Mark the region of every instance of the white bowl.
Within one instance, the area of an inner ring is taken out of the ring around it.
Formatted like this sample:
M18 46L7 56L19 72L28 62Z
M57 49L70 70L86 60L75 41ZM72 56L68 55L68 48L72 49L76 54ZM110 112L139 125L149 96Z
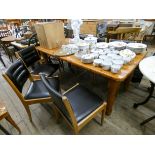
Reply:
M137 54L144 52L146 50L147 46L146 44L138 43L131 43L127 44L126 48L131 50L132 51L133 51Z
M119 65L112 65L111 68L111 72L114 73L118 73L121 68L121 66Z
M124 63L124 61L122 60L114 60L111 62L115 65L118 65L122 67Z
M112 63L109 61L104 60L101 64L101 65L104 70L109 70L111 67Z
M100 55L99 58L103 60L107 59L108 57L105 55Z
M103 61L102 59L94 59L93 64L93 65L97 67L100 66Z
M93 63L94 57L90 54L84 54L86 55L82 55L81 58L81 62L86 63Z

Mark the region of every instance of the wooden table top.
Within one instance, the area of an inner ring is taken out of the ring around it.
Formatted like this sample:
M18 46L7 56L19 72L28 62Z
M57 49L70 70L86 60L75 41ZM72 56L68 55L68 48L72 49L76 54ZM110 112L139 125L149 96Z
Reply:
M1 39L3 42L12 42L16 40L16 37L14 36L7 36L9 37L5 37Z
M24 45L20 43L18 43L14 41L15 42L11 42L11 45L13 45L17 47L22 49L28 47L28 45Z
M147 52L144 52L141 54L136 55L136 56L129 64L125 65L123 65L122 69L118 72L120 73L115 74L109 71L106 71L101 68L102 67L96 67L92 65L94 64L85 64L83 63L73 55L61 57L58 58L64 61L68 62L72 64L80 67L91 71L95 73L111 79L118 81L124 81L134 70L142 59L146 56ZM39 46L35 48L40 51L49 55L53 55L54 57L54 53L58 51L60 49L56 48L58 49L46 49Z

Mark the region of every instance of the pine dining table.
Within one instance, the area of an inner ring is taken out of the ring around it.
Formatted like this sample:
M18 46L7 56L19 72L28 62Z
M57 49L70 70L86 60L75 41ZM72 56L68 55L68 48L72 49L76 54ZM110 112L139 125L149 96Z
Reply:
M108 79L108 88L107 93L108 91L107 98L107 104L106 115L110 115L112 112L113 106L117 96L118 90L119 92L120 85L123 81L125 84L125 89L127 90L133 74L135 69L143 58L146 56L147 52L148 51L146 51L142 53L137 55L136 56L129 64L123 65L123 66L120 71L116 74L112 73L113 72L103 70L101 67L96 67L92 65L94 64L85 64L83 63L73 55L57 57L58 58L63 61L65 61L80 68L86 69L87 70L96 74L98 74ZM59 48L51 49L47 49L40 46L36 47L36 49L41 52L48 55L56 56L56 52L58 52Z

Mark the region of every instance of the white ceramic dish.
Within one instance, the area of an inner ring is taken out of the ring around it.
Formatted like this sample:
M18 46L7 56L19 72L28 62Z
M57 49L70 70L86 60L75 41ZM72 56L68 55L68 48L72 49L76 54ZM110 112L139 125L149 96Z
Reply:
M104 70L109 70L111 67L112 63L109 61L104 60L101 64L101 65Z
M125 42L121 41L113 41L115 42L110 42L109 45L109 47L113 47L117 50L120 50L125 49L127 44Z
M108 43L104 42L100 42L96 44L96 47L100 49L103 49L108 48Z
M82 55L81 58L81 62L86 63L93 63L94 57L90 54L84 54L86 55Z
M147 46L146 44L138 43L130 43L128 44L127 44L126 48L131 50L135 52L137 54L141 53L146 50Z
M123 49L125 50L121 50L119 54L121 55L119 56L125 57L129 57L131 60L135 58L136 56L136 54L132 51L128 49Z
M99 49L93 49L92 48L91 53L95 53L99 54L100 53L104 53L103 50Z
M85 38L84 41L89 44L90 49L94 48L97 42L97 37L93 37L93 35L87 35L89 36Z
M122 67L124 63L124 61L122 60L114 60L111 62L115 65L118 65Z
M111 68L111 72L114 73L118 73L120 71L121 67L120 65L112 65Z
M100 55L99 58L103 60L107 59L108 57L105 55Z
M93 65L97 67L100 66L103 61L102 59L94 59L93 64Z

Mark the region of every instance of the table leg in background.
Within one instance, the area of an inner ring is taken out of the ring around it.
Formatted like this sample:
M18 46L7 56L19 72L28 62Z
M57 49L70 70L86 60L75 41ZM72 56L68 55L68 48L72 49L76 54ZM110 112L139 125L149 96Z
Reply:
M133 72L127 77L129 78L126 78L125 82L124 80L124 85L126 92L128 90L130 82L133 76L134 72Z

